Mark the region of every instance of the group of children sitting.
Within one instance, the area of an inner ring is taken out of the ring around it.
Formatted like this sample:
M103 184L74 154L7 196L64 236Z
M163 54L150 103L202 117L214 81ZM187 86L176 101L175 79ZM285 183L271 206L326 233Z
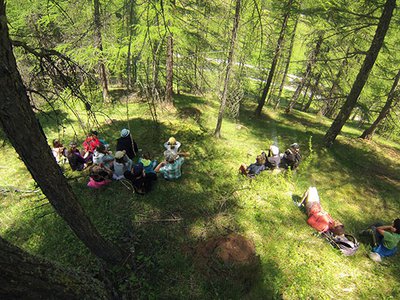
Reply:
M253 177L259 174L265 170L272 170L280 168L293 170L297 168L301 161L300 148L297 143L293 143L284 153L280 153L279 149L276 145L271 145L267 153L264 151L256 157L256 162L247 166L244 164L240 165L239 171L240 173L249 177Z
M138 147L129 130L125 128L121 130L120 137L117 139L115 155L109 150L110 146L106 141L98 137L98 132L94 131L90 132L82 144L83 148L82 153L77 147L77 143L72 141L66 149L58 140L54 140L52 150L54 156L57 162L62 162L66 157L73 171L81 171L89 166L89 181L87 185L92 188L99 188L110 183L113 179L116 180L126 179L130 181L136 193L143 194L151 190L152 183L157 179L157 173L161 173L166 180L173 180L181 177L181 167L188 153L178 152L181 145L173 136L164 144L165 149L164 154L165 160L158 164L156 160L151 160L149 153L143 153L136 164L132 161L138 155L139 151Z

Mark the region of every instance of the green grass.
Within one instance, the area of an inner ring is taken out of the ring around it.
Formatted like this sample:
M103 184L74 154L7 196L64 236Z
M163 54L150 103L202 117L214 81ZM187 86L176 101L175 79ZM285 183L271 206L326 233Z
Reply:
M123 293L133 288L133 293L141 298L182 299L228 299L326 299L338 297L349 299L395 299L400 297L398 268L400 264L399 255L386 259L378 265L367 258L369 247L363 243L354 257L344 257L316 235L306 223L306 216L293 202L311 185L317 186L324 207L331 215L344 223L348 232L355 233L377 220L388 222L398 216L400 183L399 145L385 141L365 142L356 138L361 132L353 126L344 128L333 148L327 150L322 147L322 138L331 121L314 115L295 111L289 116L266 108L260 120L253 117L254 102L247 99L237 122L224 120L221 140L212 137L219 103L213 99L182 95L175 97L176 110L158 110L158 125L151 120L147 103L130 101L129 106L129 126L140 148L150 152L160 161L163 149L162 144L173 134L182 144L182 150L191 152L185 163L182 178L175 182L167 182L160 178L151 193L142 197L135 195L118 181L103 190L94 192L86 188L87 174L72 172L65 166L65 173L89 216L104 235L118 244L135 247L138 271L134 275L115 270L114 278ZM31 252L95 274L99 273L100 265L55 213L40 193L30 194L3 192L0 210L0 234L13 243ZM222 278L209 276L200 271L193 261L196 246L207 238L228 233L233 231L242 234L254 241L260 260L261 274L249 290ZM251 163L260 151L267 148L275 140L283 151L292 141L301 144L304 161L297 172L274 174L265 172L252 181L237 175L240 163ZM6 143L0 150L0 187L15 187L22 190L35 189L33 181L10 145ZM94 109L100 112L97 127L90 118L91 123L114 148L120 129L127 126L125 96L111 106L98 105ZM74 136L74 128L80 143L85 137L75 117L71 113L62 112L65 131L57 131L57 122L44 115L39 115L49 141L60 136L66 145ZM150 220L181 218L181 222L163 222ZM111 125L104 122L109 118L115 119ZM81 111L82 121L87 122L85 114Z

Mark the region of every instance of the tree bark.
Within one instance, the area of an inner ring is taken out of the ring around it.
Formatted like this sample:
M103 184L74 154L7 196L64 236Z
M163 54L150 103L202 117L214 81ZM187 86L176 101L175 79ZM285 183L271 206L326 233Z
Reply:
M288 51L288 56L286 61L285 68L282 80L280 85L276 103L274 107L274 110L278 109L278 108L280 104L280 100L285 83L286 78L289 68L291 60L295 38L297 28L299 17L297 15L293 30L291 38L290 45Z
M387 0L385 4L384 8L377 27L373 40L364 60L363 64L358 74L344 105L342 107L338 115L324 137L324 142L326 147L332 146L337 136L348 119L369 76L369 74L375 62L381 48L392 17L393 11L396 6L396 0Z
M171 32L167 38L167 49L166 70L166 90L165 99L166 103L171 104L172 104L173 86L173 66L174 62L173 61L173 36Z
M319 35L315 48L311 53L307 65L306 70L302 78L300 83L297 88L294 94L285 111L286 113L290 113L297 101L300 94L302 90L309 80L310 74L311 76L312 69L316 61L318 55L320 51L323 39L323 35Z
M390 111L392 107L396 105L399 101L395 101L397 95L397 99L399 96L397 91L396 93L396 89L399 83L400 77L400 70L399 70L395 78L392 86L387 98L387 100L384 106L380 112L377 118L370 127L365 130L361 135L360 138L371 140L379 124L386 118Z
M286 29L288 20L290 15L291 6L292 6L294 0L289 0L286 7L287 11L285 12L280 32L277 42L276 49L275 47L274 56L271 65L268 77L261 97L255 112L256 116L260 116L263 107L271 85L277 63L280 56L282 44L284 39Z
M79 273L71 269L64 268L41 258L34 256L11 244L0 237L0 298L5 299L110 299L110 295L107 294L106 289L103 283L86 274Z
M87 217L53 156L42 129L31 107L27 94L17 67L7 29L4 0L0 0L0 123L9 140L25 164L28 170L58 214L64 219L74 232L95 255L111 263L120 263L123 259L123 253L114 245L102 237Z
M102 37L101 32L100 9L100 5L99 0L94 0L94 32L95 30L94 39L94 44L95 48L99 50L100 55L98 67L99 69L99 76L102 87L103 97L103 101L106 102L108 101L108 83L105 64L104 65L103 52Z
M225 76L224 85L219 112L218 117L216 128L214 133L215 137L220 138L221 134L220 132L221 130L223 116L226 104L228 88L230 77L231 69L233 61L237 33L239 25L240 15L241 0L236 0L235 13L232 32L231 36L230 51L229 49L228 59Z
M314 85L311 86L311 93L308 101L305 105L303 109L304 112L307 112L310 107L313 100L315 94L318 89L319 82L322 75L322 73L318 73L317 78L316 77Z

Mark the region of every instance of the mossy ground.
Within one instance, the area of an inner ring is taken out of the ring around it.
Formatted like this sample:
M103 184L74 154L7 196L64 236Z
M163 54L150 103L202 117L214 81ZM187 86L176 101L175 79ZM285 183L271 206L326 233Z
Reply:
M103 189L95 192L86 187L87 173L71 172L68 166L64 165L65 173L87 213L102 233L108 238L118 243L135 245L138 270L136 274L119 278L121 292L135 286L134 293L141 298L182 299L226 298L235 299L325 299L338 297L348 299L395 299L400 297L399 277L400 255L385 260L379 265L368 258L369 247L363 243L355 256L344 257L326 242L315 235L313 229L306 224L306 216L294 203L310 185L317 186L324 207L331 215L344 223L347 232L356 233L375 221L391 222L399 214L400 176L400 145L377 138L372 143L357 139L361 129L349 124L331 149L322 148L322 138L331 121L314 115L295 111L289 116L266 107L260 119L253 118L255 103L249 100L243 104L238 121L226 119L222 127L222 139L214 139L213 134L219 104L215 99L183 95L175 97L176 109L158 109L157 114L158 124L152 120L146 103L129 101L129 126L140 148L153 154L159 161L162 157L163 143L173 134L182 144L182 150L191 152L184 165L182 178L172 183L160 178L150 193L144 196L135 195L118 181ZM99 268L99 263L73 234L40 193L5 192L14 188L21 190L35 190L34 182L11 146L6 142L0 151L0 186L4 189L0 206L0 234L13 243L31 252L95 274ZM193 262L193 250L201 240L232 232L237 232L253 240L261 262L261 273L249 291L225 280L212 281L196 268ZM282 151L292 142L300 143L304 160L297 172L277 173L264 172L253 181L239 176L237 171L240 163L252 163L257 154L275 141ZM110 142L113 150L121 128L127 127L125 97L117 98L113 105L96 107L98 126L89 119L104 138ZM62 111L61 116L66 131L57 131L57 123L46 114L38 115L49 140L60 137L66 145L75 136L70 124L74 126L78 140L83 141L84 135L73 115ZM88 121L81 112L83 123ZM175 218L179 221L163 221Z

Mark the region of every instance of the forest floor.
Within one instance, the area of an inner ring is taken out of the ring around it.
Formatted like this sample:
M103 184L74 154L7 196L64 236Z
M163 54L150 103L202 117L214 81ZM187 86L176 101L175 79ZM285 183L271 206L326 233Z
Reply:
M159 178L151 192L144 196L134 194L122 182L115 182L102 190L94 191L87 188L87 172L72 172L68 165L63 165L64 172L90 218L104 235L115 242L135 249L137 271L131 274L115 269L113 273L121 294L134 295L139 298L182 299L323 299L340 297L346 299L398 299L400 295L399 279L400 255L384 259L382 263L375 263L368 258L369 246L363 242L354 256L345 257L317 235L306 223L306 215L294 204L309 186L317 186L322 205L332 216L345 224L346 231L358 237L357 233L376 221L390 222L399 215L400 175L400 145L377 137L372 142L358 139L361 129L355 124L348 124L331 149L322 148L322 137L332 121L315 115L296 111L288 115L265 108L262 118L254 118L255 103L249 100L244 103L237 121L226 119L222 127L222 139L214 139L213 134L219 103L215 99L185 95L174 97L175 109L157 111L158 124L151 119L147 103L130 99L128 110L130 129L142 152L150 151L157 160L162 160L163 144L171 135L182 143L182 151L190 151L190 157L185 160L182 178L171 183ZM0 185L2 197L0 205L0 234L13 243L31 252L98 276L101 268L99 263L73 234L56 214L40 192L31 193L36 188L32 179L10 144L5 141L0 152ZM296 172L264 172L253 180L238 175L238 168L241 163L251 164L261 151L276 143L283 152L293 142L299 143L304 160ZM121 128L127 127L125 97L119 99L115 93L116 100L113 105L92 107L97 111L98 126L93 125L110 144L113 151ZM67 129L60 131L53 112L38 115L49 141L59 137L67 145L74 137L73 125L79 141L83 141L84 135L72 113L60 110L57 114ZM238 245L246 249L245 253L236 253L235 261L251 261L251 267L245 270L229 265L208 263L215 260L210 253L218 249L218 258L232 257L232 250Z

